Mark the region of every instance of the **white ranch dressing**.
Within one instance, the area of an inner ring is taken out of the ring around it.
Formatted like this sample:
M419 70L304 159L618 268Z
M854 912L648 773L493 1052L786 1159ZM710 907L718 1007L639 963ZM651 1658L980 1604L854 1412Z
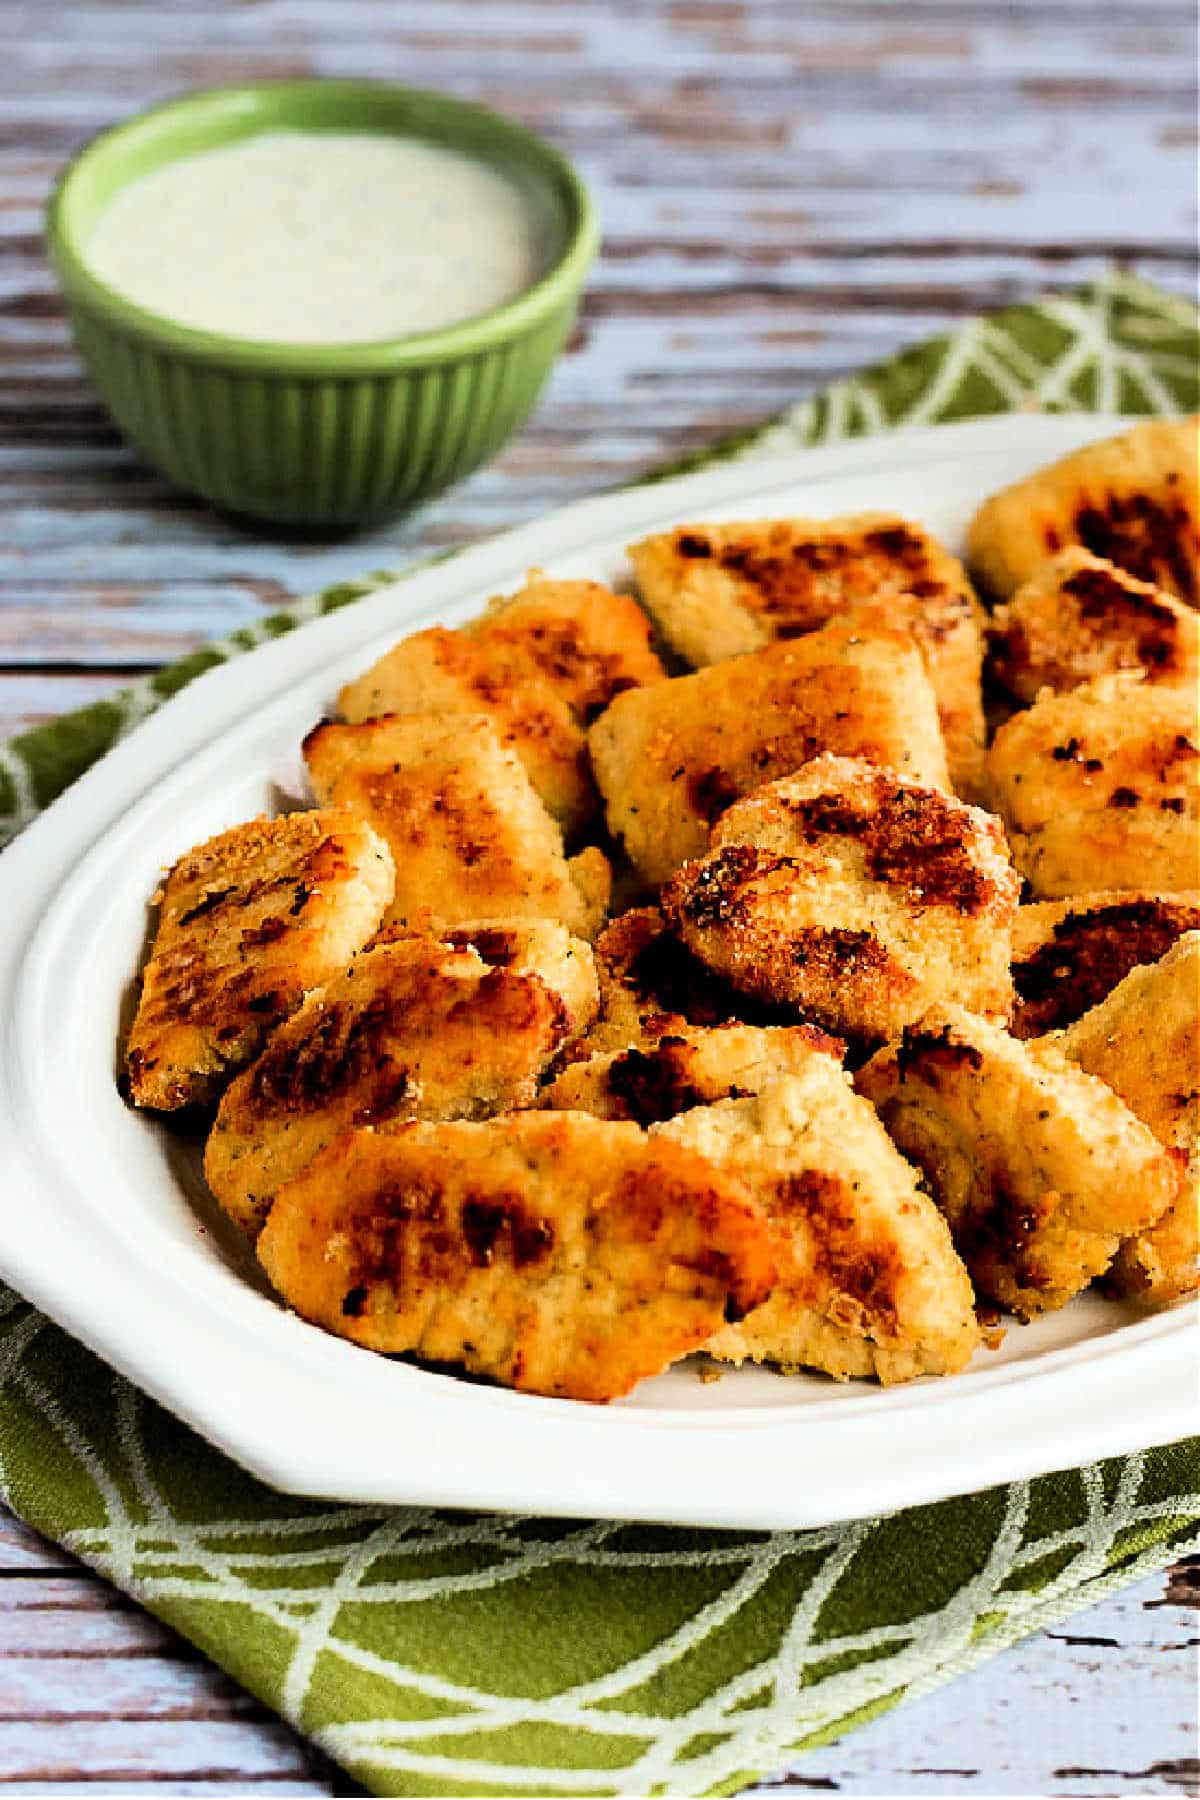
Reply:
M362 133L280 131L176 160L126 185L99 218L86 250L93 272L132 301L187 325L246 338L297 343L363 342L448 327L510 300L536 280L546 266L542 234L535 212L513 183L470 157L427 142Z

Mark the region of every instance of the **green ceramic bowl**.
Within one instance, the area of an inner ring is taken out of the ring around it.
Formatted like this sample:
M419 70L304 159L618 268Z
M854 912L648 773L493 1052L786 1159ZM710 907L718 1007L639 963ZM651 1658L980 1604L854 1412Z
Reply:
M384 519L444 489L490 456L529 415L572 322L585 276L598 246L598 228L586 188L570 164L547 143L496 113L447 96L385 83L331 80L267 84L190 94L99 135L64 171L49 202L47 236L80 352L120 427L174 480L230 510L294 526L337 530ZM547 272L536 284L502 307L444 330L364 343L301 345L250 340L186 327L129 301L90 271L85 247L100 212L124 184L176 158L275 129L358 130L417 137L477 156L518 184L545 223L548 240Z

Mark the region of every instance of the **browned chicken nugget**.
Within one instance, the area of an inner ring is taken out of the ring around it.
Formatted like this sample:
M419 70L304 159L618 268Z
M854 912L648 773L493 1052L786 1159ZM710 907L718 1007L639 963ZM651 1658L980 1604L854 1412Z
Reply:
M306 992L340 970L372 935L392 895L393 863L386 842L352 811L333 809L257 819L220 834L178 859L161 890L157 927L125 1053L129 1095L135 1106L169 1110L212 1101L226 1080L258 1053L271 1030L300 1004Z
M786 519L714 525L685 525L629 547L642 594L666 640L696 668L760 649L776 639L802 636L852 608L870 607L872 616L913 635L935 692L952 783L971 799L978 793L984 743L981 691L982 613L961 563L920 526L891 513L869 513L822 520Z
M385 918L388 925L452 926L490 915L556 919L580 936L591 937L603 914L573 881L559 829L543 807L515 753L504 748L488 718L425 713L346 724L323 723L304 740L304 754L317 796L353 808L373 824L391 848L396 868L395 896Z
M729 1362L755 1361L822 1370L838 1379L874 1375L885 1383L962 1370L980 1343L971 1285L943 1218L887 1137L869 1104L857 1096L833 1058L814 1054L803 1072L768 1085L758 1097L730 1100L688 1111L651 1132L685 1144L742 1179L770 1218L778 1275L769 1298L742 1320L722 1326L706 1346L710 1353Z
M1200 499L1197 470L1197 418L1149 420L1122 434L1091 444L987 499L972 521L968 532L968 562L984 586L1004 598L1035 574L1041 562L1074 543L1195 605L1200 597L1196 573L1200 559Z
M716 824L709 855L685 865L662 892L663 912L686 945L710 967L757 1000L789 1004L830 1030L870 1040L890 1036L940 998L959 997L979 1011L1006 1020L1010 1008L1009 943L1019 889L998 820L945 794L858 761L827 756L737 804Z
M494 599L480 619L465 628L487 651L525 663L550 683L582 724L590 724L618 693L666 679L662 664L651 646L651 626L645 614L634 600L591 580L551 580L538 576L516 595Z
M990 678L1026 704L1034 701L1045 686L1064 693L1097 676L1129 669L1144 671L1147 680L1195 687L1200 661L1200 616L1191 607L1079 546L1070 546L1042 566L994 615L990 630L987 664Z
M1016 1037L1029 1038L1066 1026L1104 998L1135 966L1160 959L1183 933L1200 928L1200 891L1171 895L1121 889L1020 907L1013 925L1012 970L1017 1000L1011 1029Z
M564 1003L571 1034L583 1032L592 1022L598 1009L598 983L592 946L567 932L566 928L552 921L507 918L474 921L443 933L444 941L457 949L471 949L489 966L538 976Z
M761 1027L735 1024L716 1028L686 1027L682 1033L666 1035L649 1048L632 1047L573 1062L541 1093L540 1105L555 1110L583 1111L602 1118L629 1119L644 1126L670 1118L688 1108L759 1093L768 1083L803 1070L814 1055L826 1055L840 1066L843 1044L812 1025Z
M280 1190L258 1244L258 1257L276 1288L303 1317L368 1348L456 1364L525 1391L591 1401L608 1401L702 1344L725 1318L739 1318L767 1295L774 1273L769 1231L762 1211L737 1182L680 1145L650 1140L635 1126L573 1114L529 1112L483 1123L412 1124L390 1134L361 1130L338 1140L297 1179Z
M939 788L949 784L934 695L908 635L839 621L794 642L780 643L670 682L620 695L591 729L588 743L612 832L621 838L638 871L650 882L663 882L685 859L703 852L711 823L735 800L773 778L790 773L824 751L860 757Z
M1062 1053L1107 1084L1179 1160L1180 1185L1176 1198L1157 1223L1122 1243L1109 1277L1116 1290L1155 1306L1165 1305L1198 1287L1197 1258L1200 1251L1200 932L1190 930L1158 963L1133 969L1105 1000L1052 1041Z
M205 1151L205 1176L222 1207L251 1235L262 1227L277 1189L301 1171L333 1138L357 1125L387 1126L407 1119L483 1118L506 1108L528 1106L536 1099L539 1078L573 1029L563 997L548 980L526 968L489 967L473 949L456 949L436 940L411 937L365 951L346 972L315 993L275 1034L261 1056L225 1092ZM587 946L576 941L577 956L588 956Z
M1135 673L1102 677L1065 695L1047 694L999 728L989 754L989 773L996 804L1007 823L1014 861L1038 896L1050 898L1117 887L1142 887L1172 893L1200 888L1200 840L1197 835L1200 745L1195 694L1184 689L1152 686Z
M657 908L648 907L629 910L610 922L595 940L594 949L599 992L599 1017L571 1054L581 1055L638 1046L651 1047L667 1035L685 1034L690 1026L717 1026L740 1021L761 1024L794 1023L794 1009L760 1004L739 993L725 978L716 975L671 932Z
M1049 1042L1023 1043L959 1006L942 1005L905 1029L900 1041L879 1052L857 1075L858 1090L874 1103L894 1143L920 1170L949 1223L955 1244L980 1294L1026 1319L1062 1305L1109 1267L1121 1239L1155 1221L1172 1201L1176 1186L1176 1168L1149 1131L1103 1082L1086 1075Z
M873 630L882 622L892 629L905 629L917 648L934 692L952 790L971 802L982 803L986 795L984 775L986 738L982 688L984 641L982 608L973 596L949 589L931 596L897 595L884 600L860 602L847 616L865 630Z
M341 691L338 709L354 724L379 717L419 714L488 716L502 745L516 754L541 802L565 828L576 829L594 812L597 798L584 755L585 734L564 700L532 670L505 666L465 632L434 627L404 639L362 676Z
M488 715L504 745L516 752L544 804L568 833L578 830L595 811L597 798L586 755L586 726L617 692L666 678L662 666L649 646L650 624L635 602L596 583L535 580L516 596L495 603L483 617L460 630L433 628L405 638L339 695L339 709L351 723L384 715L435 712Z

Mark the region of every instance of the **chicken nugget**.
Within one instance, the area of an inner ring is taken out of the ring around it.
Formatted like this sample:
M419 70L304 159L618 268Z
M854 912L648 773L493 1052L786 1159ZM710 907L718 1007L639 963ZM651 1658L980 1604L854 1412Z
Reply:
M959 997L979 1011L1006 1020L1011 1004L1010 935L1019 889L998 819L941 792L856 760L825 756L730 808L714 829L709 855L685 865L662 892L663 913L689 950L736 987L759 1001L789 1005L829 1030L869 1041L892 1036L939 998Z
M968 530L968 563L985 587L1004 598L1031 578L1045 559L1074 543L1194 605L1199 601L1197 572L1200 561L1200 500L1197 465L1197 415L1190 418L1149 420L1126 432L1089 445L992 496L975 515Z
M435 713L446 717L487 715L501 744L517 756L540 800L566 830L579 829L596 810L597 797L585 757L585 733L562 698L533 671L503 663L465 632L435 627L406 638L339 694L339 710L349 722L358 723L380 717Z
M686 1034L690 1026L707 1027L743 1022L765 1025L794 1023L794 1009L757 1002L738 992L728 980L715 974L677 939L656 907L632 908L609 923L597 937L594 948L599 997L597 1020L569 1054L580 1056L635 1047L650 1048L665 1036Z
M1027 705L1046 687L1065 693L1096 677L1125 670L1142 670L1148 681L1195 686L1200 665L1200 616L1191 607L1079 546L1070 546L1044 565L994 614L989 633L987 668L991 679Z
M167 1110L211 1102L229 1077L258 1053L270 1032L299 1005L306 992L341 970L372 934L392 897L394 865L386 842L366 821L344 808L259 818L221 833L177 860L158 896L159 914L150 957L143 971L139 1003L124 1052L129 1096L135 1106Z
M571 1034L582 1033L594 1020L598 1007L598 982L592 946L553 921L500 918L476 921L445 931L443 940L456 949L471 949L489 966L537 976L563 1001Z
M857 1088L875 1105L890 1136L904 1155L919 1168L949 1223L954 1242L979 1292L1024 1319L1060 1307L1109 1266L1122 1239L1159 1219L1175 1194L1177 1171L1149 1129L1102 1082L1079 1068L1050 1042L1023 1043L959 1006L942 1004L905 1029L899 1041L881 1051L857 1073Z
M736 1024L712 1028L687 1027L682 1033L666 1035L647 1049L636 1047L595 1055L567 1066L542 1093L539 1105L554 1110L583 1111L602 1118L629 1119L646 1126L672 1117L688 1108L759 1093L769 1083L804 1069L815 1054L827 1056L840 1066L844 1045L812 1025L759 1027Z
M1021 906L1013 923L1012 970L1016 999L1012 1030L1018 1038L1033 1038L1068 1025L1102 1000L1136 966L1160 960L1183 933L1200 928L1200 891L1171 895L1122 889Z
M224 1095L205 1152L205 1178L221 1206L252 1236L263 1225L276 1190L302 1170L333 1138L358 1125L389 1126L401 1120L477 1119L535 1102L539 1078L573 1030L569 1008L551 983L529 969L489 966L473 948L455 948L431 938L408 937L364 951L341 976L313 994L276 1034L256 1062L238 1077ZM587 957L587 946L576 942L576 957Z
M737 1181L678 1144L651 1140L633 1124L600 1121L581 1114L528 1112L483 1123L411 1124L392 1134L360 1130L335 1141L303 1174L280 1190L257 1246L260 1261L279 1292L302 1317L370 1349L457 1364L526 1392L606 1402L703 1344L725 1318L739 1318L765 1297L775 1276L769 1229L761 1209Z
M771 1083L756 1097L729 1100L683 1113L651 1133L687 1145L721 1168L737 1174L766 1210L773 1236L778 1280L768 1299L741 1321L722 1325L705 1348L728 1362L757 1361L820 1370L839 1379L875 1375L883 1384L963 1370L981 1341L971 1285L943 1218L889 1140L868 1103L857 1096L833 1057L813 1054L802 1073Z
M586 727L617 692L666 677L649 644L650 625L635 602L595 583L535 580L515 597L495 602L483 617L460 630L433 628L405 638L339 694L339 709L351 723L379 716L429 712L488 715L504 745L516 752L542 802L569 835L581 830L596 810L597 797L586 756Z
M651 645L651 626L645 614L634 600L591 580L552 580L535 575L517 595L493 599L485 613L465 630L490 652L506 652L545 678L582 724L590 724L618 693L666 680L666 672Z
M1195 695L1184 689L1153 686L1134 673L1101 677L1066 694L1047 694L999 728L989 753L989 776L996 804L1007 825L1014 861L1038 897L1049 898L1122 887L1178 892L1200 888L1200 842L1197 817L1200 794L1200 746Z
M517 756L501 744L493 724L485 716L414 714L348 724L322 723L304 739L304 754L317 795L352 808L368 819L389 843L396 867L395 893L385 923L440 928L491 916L554 918L582 937L592 936L601 919L593 897L585 897L573 881L559 829L541 804Z
M1153 1226L1122 1243L1109 1278L1116 1290L1153 1306L1166 1305L1197 1288L1197 1258L1200 1247L1200 931L1189 931L1156 964L1135 967L1101 1003L1050 1041L1072 1061L1107 1084L1179 1160L1179 1190L1171 1206Z
M794 642L780 643L679 679L619 696L591 729L588 743L610 826L647 882L663 882L687 859L704 851L710 825L739 797L827 752L860 757L939 788L949 785L935 699L917 652L906 633L838 621Z
M983 615L961 563L919 526L894 514L870 513L823 520L787 519L713 525L685 525L629 547L642 594L666 640L695 668L761 649L774 640L799 637L866 603L872 616L913 636L935 691L952 785L971 799L978 793L984 743L980 679Z

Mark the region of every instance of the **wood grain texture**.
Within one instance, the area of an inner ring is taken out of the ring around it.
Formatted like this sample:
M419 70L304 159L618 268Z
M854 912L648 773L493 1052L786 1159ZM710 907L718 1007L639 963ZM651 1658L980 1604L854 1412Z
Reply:
M482 536L704 445L842 374L982 308L1088 278L1111 260L1181 289L1194 279L1195 122L1193 6L1174 0L530 0L26 0L0 1L0 736L97 697L131 677L324 582ZM389 75L491 102L547 134L582 164L599 197L606 239L575 334L533 422L496 462L443 500L367 539L312 545L250 533L173 490L124 446L80 373L40 240L44 199L62 162L95 131L150 101L193 85L314 73ZM346 1780L167 1631L62 1554L10 1521L0 1523L0 1779L28 1793L349 1794ZM1189 1565L1116 1599L810 1758L783 1785L849 1793L1110 1795L1196 1791L1194 1568Z

